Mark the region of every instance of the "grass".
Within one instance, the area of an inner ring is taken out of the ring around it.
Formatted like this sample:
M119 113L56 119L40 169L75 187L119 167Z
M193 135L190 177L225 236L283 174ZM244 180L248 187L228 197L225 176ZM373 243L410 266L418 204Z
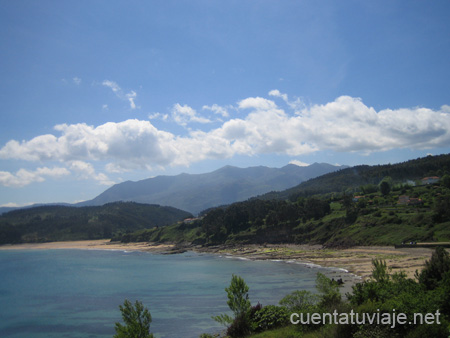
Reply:
M305 337L298 329L297 327L293 325L288 325L290 326L283 327L278 329L270 330L260 333L249 336L249 338L300 338Z

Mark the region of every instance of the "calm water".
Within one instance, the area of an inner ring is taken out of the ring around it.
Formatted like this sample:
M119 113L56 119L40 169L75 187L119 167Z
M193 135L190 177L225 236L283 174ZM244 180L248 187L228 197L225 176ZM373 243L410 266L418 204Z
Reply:
M152 314L151 332L158 338L198 337L203 332L217 332L224 328L212 320L210 316L228 312L225 289L229 284L233 273L242 276L250 288L250 299L254 305L259 301L262 305L275 304L285 295L297 289L314 290L315 279L318 269L312 269L301 265L266 261L253 261L225 258L213 255L190 253L175 255L160 255L138 252L82 250L32 250L28 251L0 251L0 337L40 338L63 337L111 337L115 333L114 323L121 320L121 314L118 307L125 299L142 301Z

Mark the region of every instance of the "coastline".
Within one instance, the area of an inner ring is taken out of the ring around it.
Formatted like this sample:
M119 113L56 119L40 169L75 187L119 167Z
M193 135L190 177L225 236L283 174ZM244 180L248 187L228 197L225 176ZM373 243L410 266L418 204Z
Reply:
M174 247L176 247L172 244L160 244L143 242L133 243L110 242L110 240L92 240L70 241L51 242L41 243L6 244L0 246L0 250L41 250L64 249L98 250L110 250L133 251L139 251L159 253L166 253Z
M329 278L340 279L344 282L342 290L343 294L350 292L353 285L367 279L372 273L372 259L380 259L385 260L392 273L404 271L409 278L414 278L414 272L423 268L425 261L430 259L433 250L428 248L402 248L398 249L388 246L362 246L340 249L334 249L324 248L320 245L274 244L256 245L252 244L231 246L223 245L206 247L189 245L183 246L172 244L166 244L142 242L132 243L111 242L107 240L86 240L84 241L50 242L46 243L30 243L0 246L0 250L41 250L64 249L104 250L139 251L160 254L173 254L191 251L202 253L218 254L223 256L255 260L267 260L282 261L312 267L316 266L330 269L325 273Z

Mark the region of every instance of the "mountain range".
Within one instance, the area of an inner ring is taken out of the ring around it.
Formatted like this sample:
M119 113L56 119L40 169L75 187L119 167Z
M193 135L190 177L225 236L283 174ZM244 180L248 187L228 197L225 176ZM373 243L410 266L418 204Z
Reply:
M226 166L209 173L199 174L188 174L184 173L174 176L159 176L138 181L127 181L114 185L93 199L79 203L76 206L94 206L117 201L129 201L170 206L196 214L206 209L243 200L272 191L284 190L295 186L309 179L345 168L347 166L336 166L324 163L315 163L308 166L300 166L289 164L281 168L271 168L263 166L258 166L246 168L241 168L230 166Z

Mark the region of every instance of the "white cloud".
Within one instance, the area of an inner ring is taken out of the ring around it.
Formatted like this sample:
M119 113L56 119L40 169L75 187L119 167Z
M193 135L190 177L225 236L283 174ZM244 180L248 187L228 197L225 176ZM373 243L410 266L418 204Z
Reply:
M301 167L305 167L310 165L310 164L297 160L293 160L288 163L293 164Z
M450 114L445 106L437 111L426 108L385 109L378 112L364 104L361 99L346 96L342 96L326 104L314 105L299 112L288 112L276 106L275 102L262 98L249 98L238 102L241 109L252 108L244 117L227 120L219 127L208 131L190 130L188 135L182 136L158 129L148 121L134 119L116 123L110 122L95 127L84 124L60 125L55 126L55 131L60 135L41 135L27 141L10 140L0 150L0 158L34 161L59 161L67 163L79 163L75 166L81 170L82 162L107 161L106 171L115 173L128 170L191 164L205 159L220 158L229 158L235 155L275 154L285 154L296 157L321 150L330 150L340 152L360 152L367 153L401 148L422 149L437 147L447 147L450 143ZM186 105L175 104L172 110L172 117L178 124L185 125L191 122L207 123L209 120L198 115L194 109ZM107 177L97 176L98 181L108 181ZM155 113L148 118L162 116ZM102 175L91 171L91 176ZM85 171L89 172L89 166L85 166ZM75 167L68 167L75 172Z
M32 202L21 204L16 203L12 202L8 202L10 203L1 204L0 207L24 207L29 206L35 204L36 204L36 202Z
M154 113L152 113L148 115L148 118L151 120L156 119L160 119L164 121L166 121L168 119L169 115L167 114L162 114L158 112Z
M229 117L229 114L226 108L220 106L216 104L211 105L213 106L209 106L205 105L201 108L204 110L209 110L215 113L224 117Z
M208 123L212 122L212 121L206 118L199 116L196 111L192 108L186 105L182 106L178 103L173 106L172 111L172 115L175 122L180 125L185 126L189 123L193 122L202 123Z
M79 178L84 179L93 179L99 182L99 184L106 185L110 185L114 184L114 181L110 180L105 174L101 173L96 173L94 168L92 164L80 160L70 161L69 166L72 171L77 174Z
M133 109L136 109L136 105L134 101L137 95L135 91L131 91L130 93L126 94L126 97L130 103L130 107Z
M135 109L137 108L135 102L136 96L137 98L137 94L135 91L131 90L129 93L125 94L118 84L116 82L108 80L103 80L102 85L107 87L111 89L116 95L119 98L123 100L127 100L129 102L130 106L131 109Z
M239 108L242 109L252 108L258 110L269 110L274 109L276 108L276 104L272 101L264 98L258 97L251 97L240 101L238 104Z
M270 96L279 97L283 99L283 100L287 102L288 100L288 95L286 94L282 94L279 90L275 89L276 90L271 90L269 93Z
M46 177L51 177L56 178L71 174L66 168L57 167L51 168L46 167L36 168L35 172L24 169L18 170L15 174L5 171L0 171L0 184L4 186L11 187L22 187L30 184L36 182L44 182Z
M305 107L304 103L298 98L297 97L295 101L290 101L287 94L281 93L279 90L275 89L268 92L269 96L278 97L282 99L290 108L295 110L304 109Z
M76 85L80 85L82 81L80 78L76 77L75 78L74 76L73 81Z
M111 90L115 93L121 92L121 89L117 83L113 81L108 80L104 80L101 85L111 88Z

